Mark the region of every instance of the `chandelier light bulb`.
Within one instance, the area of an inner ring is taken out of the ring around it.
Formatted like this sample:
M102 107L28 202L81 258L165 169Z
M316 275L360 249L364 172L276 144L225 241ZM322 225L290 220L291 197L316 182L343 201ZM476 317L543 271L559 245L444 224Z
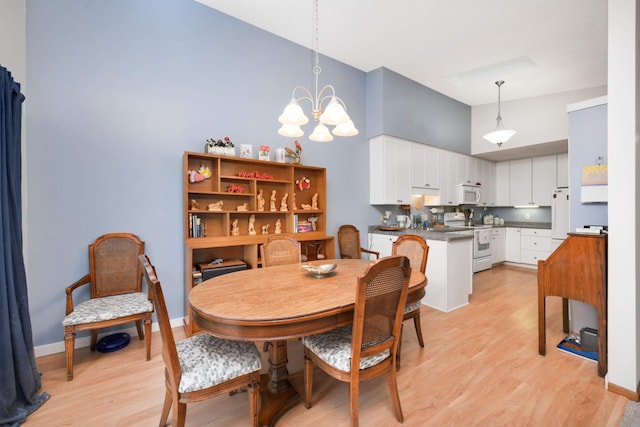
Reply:
M319 142L328 142L333 140L333 137L329 131L329 130L323 123L319 123L315 128L313 132L309 137L312 141Z
M304 133L300 127L301 126L289 124L283 124L283 126L278 130L278 134L288 137L298 137L303 136Z
M332 96L331 99L324 112L320 117L320 121L325 124L330 125L338 125L346 122L350 120L350 119L343 106L336 96Z
M333 129L332 133L337 136L356 136L359 132L355 127L352 120L348 120L347 122L338 125Z

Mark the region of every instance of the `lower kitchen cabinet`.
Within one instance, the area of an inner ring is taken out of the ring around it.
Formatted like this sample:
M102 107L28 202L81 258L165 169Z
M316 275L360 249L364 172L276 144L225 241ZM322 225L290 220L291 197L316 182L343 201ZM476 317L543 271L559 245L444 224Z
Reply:
M552 253L551 230L543 229L529 229L523 228L521 231L521 263L528 264L537 265L539 260L544 260Z
M506 233L505 250L506 248L505 260L508 262L521 263L521 228L516 228L508 227L506 229Z
M506 260L506 245L505 241L506 237L506 233L505 228L493 228L491 231L492 235L491 236L491 260L492 264L495 264L503 262Z
M448 312L469 304L469 296L472 292L472 283L473 279L472 264L473 239L441 241L437 240L426 240L429 250L426 272L428 282L422 303L441 311ZM369 233L369 245L371 250L379 252L381 258L391 255L393 243L399 236L374 233Z

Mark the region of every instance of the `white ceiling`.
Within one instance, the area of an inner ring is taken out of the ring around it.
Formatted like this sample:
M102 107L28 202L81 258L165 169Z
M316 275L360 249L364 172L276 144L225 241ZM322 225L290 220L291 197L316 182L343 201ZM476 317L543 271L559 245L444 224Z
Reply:
M607 85L607 0L319 0L319 52L366 72L385 67L470 106L497 102L496 80L506 80L502 90L502 101L506 101ZM309 48L313 48L313 0L195 0L217 10Z

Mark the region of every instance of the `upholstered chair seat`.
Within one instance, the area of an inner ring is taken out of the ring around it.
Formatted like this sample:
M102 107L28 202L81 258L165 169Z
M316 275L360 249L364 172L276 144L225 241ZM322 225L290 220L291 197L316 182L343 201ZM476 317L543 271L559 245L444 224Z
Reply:
M139 292L104 297L88 300L76 305L73 312L66 316L63 321L63 326L67 326L105 321L148 312L153 312L153 304L148 298L147 294Z
M342 371L349 372L352 352L352 324L332 330L311 336L302 337L302 344L306 347L326 363L331 366ZM372 356L360 358L360 369L365 369L376 365L383 361L390 356L390 351L386 350Z
M182 372L178 390L181 393L202 390L228 381L261 369L261 355L253 342L232 341L217 338L208 334L199 334L175 343Z

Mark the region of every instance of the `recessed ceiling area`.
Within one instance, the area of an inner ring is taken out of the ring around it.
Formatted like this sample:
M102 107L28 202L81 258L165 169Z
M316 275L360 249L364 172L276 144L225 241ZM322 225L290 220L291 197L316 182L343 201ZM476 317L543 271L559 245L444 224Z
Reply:
M459 1L413 0L388 1L380 0L319 0L319 52L366 72L384 67L470 106L496 103L495 80L506 80L502 92L502 102L607 85L607 2L600 0L540 0L530 1L474 0ZM313 0L196 0L210 7L308 48L312 48L313 31Z

